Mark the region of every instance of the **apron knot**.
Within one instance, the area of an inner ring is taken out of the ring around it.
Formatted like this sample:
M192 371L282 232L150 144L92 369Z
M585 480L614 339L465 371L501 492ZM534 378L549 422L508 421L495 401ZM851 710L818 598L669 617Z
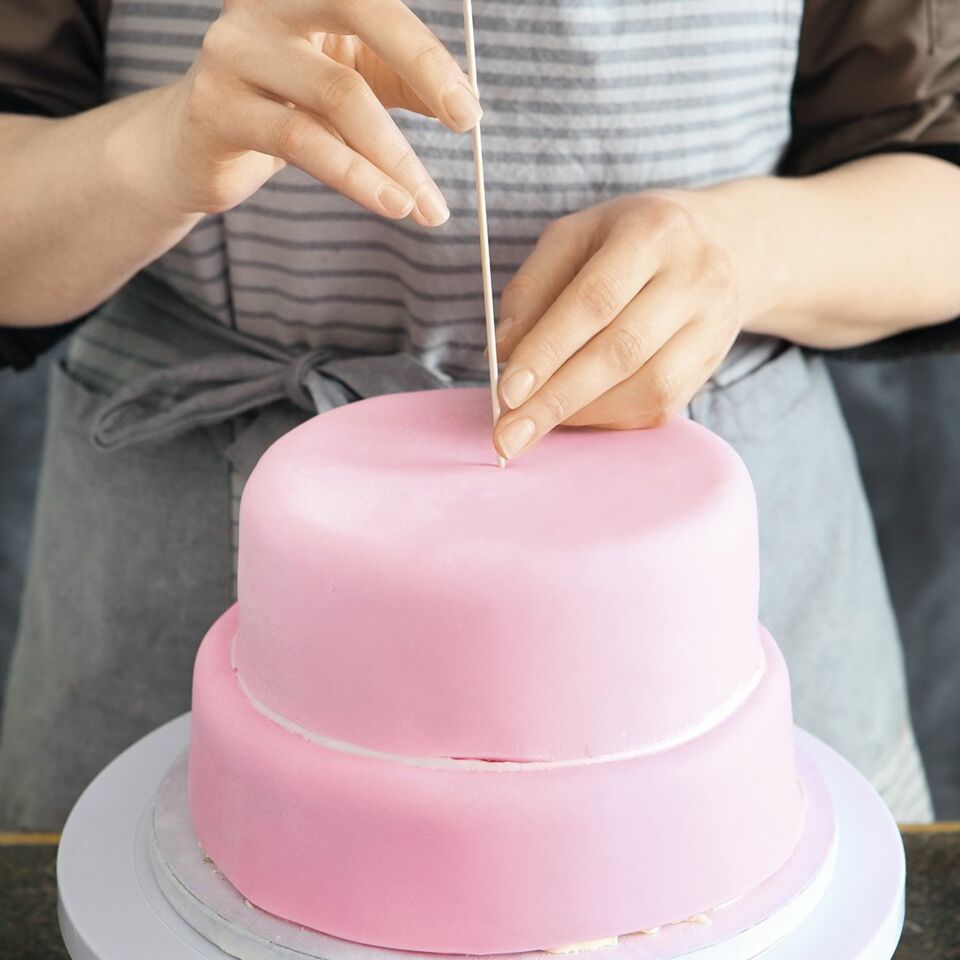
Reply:
M351 354L331 348L295 349L218 323L204 311L149 275L141 273L114 297L114 307L122 313L135 310L145 318L170 330L170 342L178 347L179 360L130 379L109 396L92 421L91 434L93 445L102 450L115 450L138 444L164 442L198 427L211 426L286 399L307 413L319 413L372 395L445 387L449 382L408 354Z
M319 399L318 390L322 389L320 368L332 359L330 350L314 349L294 355L286 367L282 380L286 395L291 402L302 409L311 412L319 412L330 405Z

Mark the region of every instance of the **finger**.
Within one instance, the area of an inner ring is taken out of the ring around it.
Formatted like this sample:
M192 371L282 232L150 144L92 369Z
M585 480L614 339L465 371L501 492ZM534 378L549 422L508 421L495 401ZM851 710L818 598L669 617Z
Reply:
M531 396L578 350L614 320L637 295L653 275L658 265L658 259L653 250L625 233L614 232L587 262L535 325L516 346L504 371L500 392L503 405L514 410Z
M398 76L389 65L384 62L362 43L358 42L358 50L354 66L366 80L387 109L403 109L436 119L435 115L428 105L423 102L406 80ZM327 53L327 43L323 50Z
M580 411L632 376L660 350L689 318L690 307L671 285L655 280L644 291L617 319L573 356L526 402L500 419L495 430L494 441L503 456L511 459L534 444L556 426L569 421Z
M466 75L443 44L401 0L355 0L345 4L333 4L340 9L339 15L351 32L359 36L370 49L408 83L417 95L444 124L456 131L462 132L473 128L482 116L482 109Z
M544 230L534 248L501 294L497 340L498 353L501 360L508 360L516 346L556 300L594 250L593 232L580 216L554 221ZM579 228L580 219L584 221L584 226Z
M299 110L280 104L265 97L251 93L243 97L224 124L223 137L240 147L280 158L374 212L395 219L403 218L413 210L414 201L407 191L368 160L342 141L315 118Z
M244 59L242 75L245 82L328 120L346 143L406 189L415 201L418 220L427 226L437 226L449 219L449 210L442 194L389 114L360 73L331 59L306 40L294 37L272 45L261 44L253 47Z
M659 426L683 410L716 369L732 342L723 341L719 348L715 341L715 335L707 321L686 325L673 337L632 377L617 385L573 416L567 423L571 426L588 426L615 429L635 429Z

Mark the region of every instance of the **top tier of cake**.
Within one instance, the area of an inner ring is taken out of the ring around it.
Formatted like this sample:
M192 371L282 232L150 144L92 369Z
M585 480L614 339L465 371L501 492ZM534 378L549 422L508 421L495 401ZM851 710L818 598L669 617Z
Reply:
M609 432L556 431L514 465L498 470L490 440L489 399L484 390L451 389L362 401L307 422L270 448L247 483L240 515L239 624L233 655L239 679L255 706L287 726L342 747L412 758L550 761L639 752L690 739L727 717L746 698L764 669L758 627L758 553L754 494L746 469L729 445L693 422L679 419L655 431Z

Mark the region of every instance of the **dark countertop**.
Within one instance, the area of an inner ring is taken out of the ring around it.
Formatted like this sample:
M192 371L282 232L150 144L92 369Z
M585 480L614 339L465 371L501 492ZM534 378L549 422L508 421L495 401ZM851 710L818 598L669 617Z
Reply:
M907 920L903 938L895 960L960 960L960 823L925 827L903 828L908 864ZM0 833L0 960L66 960L67 954L61 942L57 923L55 866L57 837L53 835ZM810 960L844 960L824 957Z

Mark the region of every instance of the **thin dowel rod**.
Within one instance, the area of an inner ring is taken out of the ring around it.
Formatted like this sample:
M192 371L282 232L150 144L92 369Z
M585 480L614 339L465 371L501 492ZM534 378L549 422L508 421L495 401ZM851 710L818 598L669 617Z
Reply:
M472 130L477 205L487 349L492 411L494 425L500 420L501 411L498 393L499 371L496 343L496 327L485 188L481 129L478 122ZM472 0L462 0L468 77L478 98L479 94L472 4ZM505 459L498 456L498 464L502 469L506 464Z

